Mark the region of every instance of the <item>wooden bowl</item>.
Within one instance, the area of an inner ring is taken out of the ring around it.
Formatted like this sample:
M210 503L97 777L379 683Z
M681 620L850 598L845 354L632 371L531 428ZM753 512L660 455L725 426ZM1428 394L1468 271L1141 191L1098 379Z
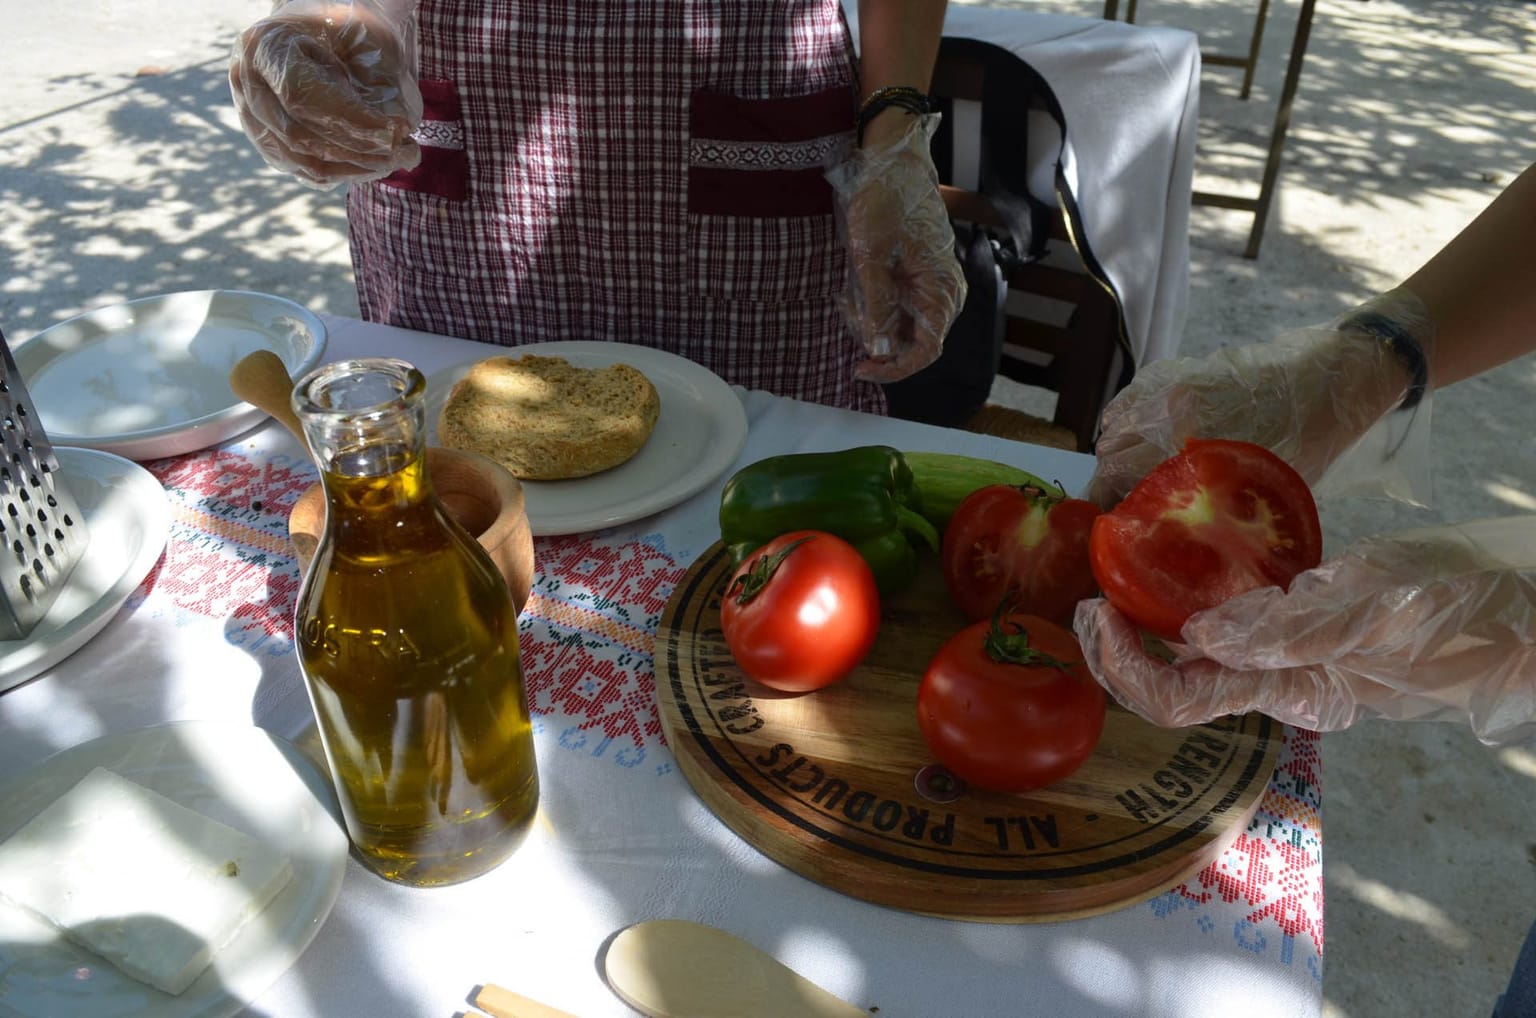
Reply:
M454 518L479 540L504 578L519 614L529 597L534 567L533 545L520 482L500 464L478 453L429 446L426 451L428 471L437 495ZM325 501L322 486L317 482L302 494L289 515L289 534L302 570L307 570L324 527Z

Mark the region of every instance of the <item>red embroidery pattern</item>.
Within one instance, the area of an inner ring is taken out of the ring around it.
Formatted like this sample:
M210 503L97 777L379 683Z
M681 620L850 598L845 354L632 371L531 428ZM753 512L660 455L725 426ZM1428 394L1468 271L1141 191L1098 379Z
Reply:
M653 647L657 625L668 598L685 571L661 549L659 540L623 543L602 538L564 537L536 541L538 575L520 624L520 638L531 709L560 727L559 745L632 768L645 761L649 748L665 745L654 697Z
M601 538L565 537L538 541L536 585L520 622L520 638L531 708L548 723L571 722L559 734L560 745L633 767L645 759L647 748L664 744L654 698L653 644L659 618L683 571L661 548L659 540L621 543ZM280 656L292 650L292 616L301 579L287 535L287 516L296 500L317 478L311 462L283 457L258 458L218 449L148 464L171 498L173 541L142 589L157 605L206 617L230 620L230 640Z
M1320 739L1317 733L1288 728L1280 761L1253 820L1219 858L1186 883L1150 903L1160 919L1185 910L1195 910L1200 930L1208 934L1222 930L1209 916L1207 907L1216 903L1235 904L1246 910L1232 932L1239 945L1256 954L1270 953L1270 932L1279 931L1276 959L1286 965L1295 964L1298 943L1302 948L1304 962L1320 981L1324 942L1324 923L1321 838L1321 780Z
M227 450L215 449L145 465L164 486L171 505L171 537L165 553L140 590L168 600L172 607L206 617L231 619L232 641L279 656L291 650L293 612L300 578L287 535L287 515L302 492L318 479L311 462L280 456L258 459Z

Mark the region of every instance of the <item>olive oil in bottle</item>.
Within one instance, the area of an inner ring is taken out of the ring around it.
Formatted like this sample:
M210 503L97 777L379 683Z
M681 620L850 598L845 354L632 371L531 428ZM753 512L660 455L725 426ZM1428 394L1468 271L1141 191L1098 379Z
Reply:
M531 823L539 800L536 761L519 655L516 611L504 580L478 542L451 518L433 492L424 457L424 378L403 360L375 358L342 362L313 371L295 386L294 403L322 476L327 502L326 526L298 596L296 631L299 658L350 838L365 865L389 880L423 887L461 882L493 869L516 849Z

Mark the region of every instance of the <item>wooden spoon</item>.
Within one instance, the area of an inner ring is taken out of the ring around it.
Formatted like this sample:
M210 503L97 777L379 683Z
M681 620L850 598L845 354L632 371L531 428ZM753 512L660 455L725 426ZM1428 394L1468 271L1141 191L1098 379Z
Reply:
M302 426L291 404L294 382L285 364L277 354L270 350L260 349L249 354L236 363L230 372L229 385L236 396L264 411L286 427L307 448Z
M604 965L608 985L622 1001L651 1018L869 1018L865 1011L832 995L748 942L717 928L684 920L664 919L643 922L620 931L607 949Z

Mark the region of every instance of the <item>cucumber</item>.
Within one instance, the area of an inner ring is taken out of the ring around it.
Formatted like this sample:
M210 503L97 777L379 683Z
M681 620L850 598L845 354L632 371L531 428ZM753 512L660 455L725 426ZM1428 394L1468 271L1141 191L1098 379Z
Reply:
M941 530L964 498L979 488L993 484L1006 484L1016 486L1032 485L1052 493L1065 495L1060 486L1016 467L996 461L949 453L917 451L903 453L922 498L921 514Z

